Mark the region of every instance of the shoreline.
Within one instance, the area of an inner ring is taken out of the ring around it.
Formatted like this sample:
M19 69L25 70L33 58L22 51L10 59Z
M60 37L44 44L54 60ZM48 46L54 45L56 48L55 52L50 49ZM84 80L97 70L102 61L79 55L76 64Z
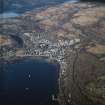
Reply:
M24 43L24 47L22 48L24 52L34 56L36 55L39 56L48 56L48 59L53 59L60 63L59 84L59 90L58 99L60 103L60 105L66 105L70 104L79 105L84 105L84 102L86 103L86 105L88 105L88 99L92 101L91 103L89 100L89 105L98 105L95 103L99 102L101 104L99 105L104 105L104 97L101 96L104 95L100 92L97 96L97 93L95 97L93 91L91 96L91 94L90 88L96 89L95 86L96 86L93 82L95 78L96 79L104 74L105 74L104 70L104 66L105 58L104 60L105 50L105 34L104 36L105 30L104 32L105 26L105 9L104 5L99 4L83 3L79 3L65 3L61 5L52 7L48 7L47 9L36 12L34 10L27 13L24 16L10 20L9 24L8 25L8 21L0 24L1 26L5 26L5 28L2 28L0 31L5 31L5 34L19 35L23 41ZM91 87L90 84L84 85L89 82L88 81L92 82L94 86L95 87ZM84 93L85 91L89 93L85 95L87 98L85 100ZM99 96L102 97L102 103L98 98ZM74 82L74 75L76 75L76 79ZM41 29L42 33L38 33ZM99 60L103 58L103 62ZM100 89L102 85L101 84L99 90L101 91ZM92 72L92 71L94 67L94 72ZM85 89L81 92L81 89ZM76 69L74 73L74 68ZM84 101L85 102L80 100L83 99ZM36 33L37 34L32 34L32 33ZM98 84L97 81L96 84ZM92 97L93 94L94 97ZM102 70L99 69L101 68Z

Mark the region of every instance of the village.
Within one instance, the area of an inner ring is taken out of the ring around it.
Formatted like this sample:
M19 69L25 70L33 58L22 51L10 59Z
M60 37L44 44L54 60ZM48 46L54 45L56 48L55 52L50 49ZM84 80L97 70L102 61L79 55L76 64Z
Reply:
M39 57L44 57L48 59L48 61L56 60L60 65L60 70L58 82L59 84L59 91L58 98L60 105L105 105L105 49L105 8L104 4L100 3L72 3L74 4L69 3L65 3L59 6L49 7L44 10L37 12L33 10L22 15L22 16L10 19L4 19L4 21L0 22L0 49L1 47L0 54L0 60L10 61L11 59L15 59L29 56L34 58ZM22 44L18 45L18 40L11 36L15 36L21 40L22 40Z

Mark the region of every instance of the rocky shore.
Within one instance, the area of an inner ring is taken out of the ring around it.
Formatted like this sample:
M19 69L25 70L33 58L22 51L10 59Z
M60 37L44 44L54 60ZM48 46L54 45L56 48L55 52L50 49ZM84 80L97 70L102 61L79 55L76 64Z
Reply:
M10 55L12 51L14 55L10 57L16 58L14 57L33 56L41 56L46 57L51 60L55 60L60 63L59 85L59 89L58 100L60 104L61 105L104 105L105 103L105 5L100 3L94 3L96 4L88 3L64 3L64 4L47 8L47 9L39 11L33 10L24 14L21 16L16 18L2 19L2 21L0 21L0 34L4 36L4 37L9 36L16 36L22 39L23 43L21 47L14 45L15 47L15 51L9 44L7 45L3 45L6 44L6 40L0 36L0 47L2 43L3 51L6 52L5 48L9 47L6 54L0 58L9 59L8 51ZM16 40L12 39L12 41L16 42ZM0 52L2 55L2 49Z

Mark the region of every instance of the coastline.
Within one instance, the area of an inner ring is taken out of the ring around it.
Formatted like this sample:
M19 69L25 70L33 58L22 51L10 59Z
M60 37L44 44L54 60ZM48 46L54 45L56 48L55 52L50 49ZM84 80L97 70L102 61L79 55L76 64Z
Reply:
M53 7L50 7L44 10L42 10L37 13L33 11L31 11L22 16L22 17L10 19L9 25L8 22L0 23L0 26L6 26L0 30L0 32L4 30L4 34L9 34L16 35L18 34L22 39L24 43L24 45L23 49L24 53L29 54L33 56L47 56L50 60L55 59L60 64L59 85L59 94L58 98L60 105L65 105L72 104L77 105L78 101L80 105L84 105L85 104L81 101L81 98L85 101L86 105L88 105L88 101L88 100L92 100L93 101L89 103L89 105L98 105L95 103L99 102L101 104L99 105L104 105L105 101L103 96L104 94L99 94L99 93L94 96L94 91L92 95L91 96L90 92L84 84L88 81L92 82L99 77L105 74L104 69L103 71L105 61L104 57L105 53L104 49L105 47L105 34L104 36L105 30L104 32L105 26L105 7L100 4L82 3L78 2L80 3L65 3L61 5ZM76 84L73 85L74 79L73 81L73 75L76 75ZM79 83L80 88L84 89L82 94L80 91L77 82ZM89 93L85 95L88 99L85 99L84 95L84 91ZM94 73L91 75L93 64L94 66ZM73 68L77 68L75 69L78 71L73 74ZM98 98L99 96L102 97L102 103ZM100 70L98 66L95 65L99 64L102 70ZM79 68L83 68L83 73L80 73L81 69ZM87 71L87 67L88 67L89 67L89 74ZM92 63L88 63L91 61L88 59L91 59ZM97 72L101 72L99 76ZM73 89L72 90L72 85L75 88ZM98 51L97 49L97 45L99 49ZM103 59L103 63L101 60L99 59ZM86 72L88 74L86 74L82 74ZM41 30L43 32L38 32ZM82 79L81 75L84 76L83 77ZM100 86L99 90L101 88L101 84ZM17 48L18 52L19 48ZM82 80L86 79L86 81ZM90 86L90 88L94 88L92 87ZM80 99L78 99L80 95ZM90 77L93 76L94 78ZM79 55L79 57L76 56ZM94 76L97 75L97 77ZM96 84L98 84L97 81ZM31 34L34 33L36 34Z

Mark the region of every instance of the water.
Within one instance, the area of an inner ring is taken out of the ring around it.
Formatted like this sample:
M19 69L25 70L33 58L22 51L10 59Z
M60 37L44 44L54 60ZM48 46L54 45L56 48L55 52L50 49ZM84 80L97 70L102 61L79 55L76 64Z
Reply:
M10 18L19 16L19 14L14 12L5 12L1 14L0 13L0 18Z
M22 39L18 36L14 35L10 35L12 39L16 42L17 47L21 47L19 48L23 47L23 43L24 43Z
M34 0L31 2L32 1L27 2L27 0L23 1L25 0L17 0L19 1L15 0L17 1L13 0L15 1L10 0L11 2L6 3L9 5L5 6L4 4L4 6L0 8L2 12L1 11L0 18L11 18L16 17L23 13L27 11L29 11L33 9L43 8L54 5L58 5L58 4L67 2L71 2L71 3L79 1L80 0ZM15 3L15 7L14 5Z
M43 60L38 60L28 59L24 59L26 60L21 60L16 63L8 63L10 64L3 66L5 67L0 70L0 102L4 103L3 104L3 105L7 105L7 103L11 105L58 105L57 103L53 103L51 100L51 97L52 95L57 93L57 89L58 85L57 81L58 79L58 69L57 65L52 64L47 62Z

